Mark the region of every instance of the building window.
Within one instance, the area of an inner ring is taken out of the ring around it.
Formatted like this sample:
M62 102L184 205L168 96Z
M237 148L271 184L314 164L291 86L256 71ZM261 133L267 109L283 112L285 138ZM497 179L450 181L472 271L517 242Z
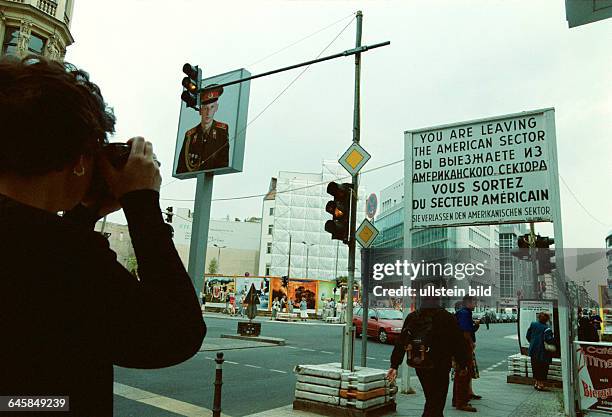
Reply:
M269 211L269 215L271 216L274 215L274 207L270 207Z
M30 37L28 48L28 51L35 54L42 55L43 49L44 48L45 40L37 35L33 33L32 33Z
M269 276L270 274L271 264L266 264L265 271L265 276Z
M7 27L5 32L4 41L2 48L3 54L10 55L18 55L18 50L17 48L19 35L20 33L19 28L13 27Z
M269 254L271 254L272 250L272 242L268 242L267 245L266 253Z
M273 225L269 225L268 228L268 235L272 235L273 233Z

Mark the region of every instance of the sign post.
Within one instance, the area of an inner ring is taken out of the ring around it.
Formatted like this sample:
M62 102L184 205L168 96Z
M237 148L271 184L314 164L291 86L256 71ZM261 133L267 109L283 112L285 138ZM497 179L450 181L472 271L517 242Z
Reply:
M432 127L405 132L405 230L404 237L405 248L411 248L411 230L418 228L537 222L552 222L554 227L557 285L559 289L559 333L563 378L565 413L575 417L574 382L569 311L567 307L561 215L559 193L554 108L543 109Z

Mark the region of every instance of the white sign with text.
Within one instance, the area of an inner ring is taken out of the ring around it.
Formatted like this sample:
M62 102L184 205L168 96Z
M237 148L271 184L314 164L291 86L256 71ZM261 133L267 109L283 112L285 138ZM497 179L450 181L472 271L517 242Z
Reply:
M556 148L553 109L541 110L409 131L405 132L407 197L405 204L411 204L412 228L453 225L512 223L535 221L552 221L550 164L556 164Z

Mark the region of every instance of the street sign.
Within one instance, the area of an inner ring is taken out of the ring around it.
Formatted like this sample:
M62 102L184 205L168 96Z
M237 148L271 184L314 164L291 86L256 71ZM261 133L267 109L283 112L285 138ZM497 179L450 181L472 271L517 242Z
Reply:
M346 151L338 161L351 175L356 175L367 162L371 157L371 155L357 143L353 143Z
M377 199L376 194L373 193L369 195L369 196L366 200L366 212L367 216L369 219L373 219L376 213L377 209Z
M362 247L367 248L371 245L376 238L378 236L379 232L369 220L365 219L364 220L356 231L356 239Z
M551 188L557 186L558 178L552 174L556 167L556 151L554 117L554 109L544 109L415 130L406 131L406 148L405 171L407 175L405 204L410 206L412 228L549 221L553 220L553 192Z
M612 17L612 0L566 0L566 20L567 18L569 28L591 23L608 18Z

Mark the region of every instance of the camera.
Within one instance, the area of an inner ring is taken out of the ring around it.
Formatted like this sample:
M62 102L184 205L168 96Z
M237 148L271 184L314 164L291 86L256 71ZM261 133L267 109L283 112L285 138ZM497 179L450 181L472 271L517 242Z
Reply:
M127 162L129 156L131 151L131 146L126 143L107 143L103 144L102 148L104 153L106 157L110 163L114 168L119 169L123 168Z

